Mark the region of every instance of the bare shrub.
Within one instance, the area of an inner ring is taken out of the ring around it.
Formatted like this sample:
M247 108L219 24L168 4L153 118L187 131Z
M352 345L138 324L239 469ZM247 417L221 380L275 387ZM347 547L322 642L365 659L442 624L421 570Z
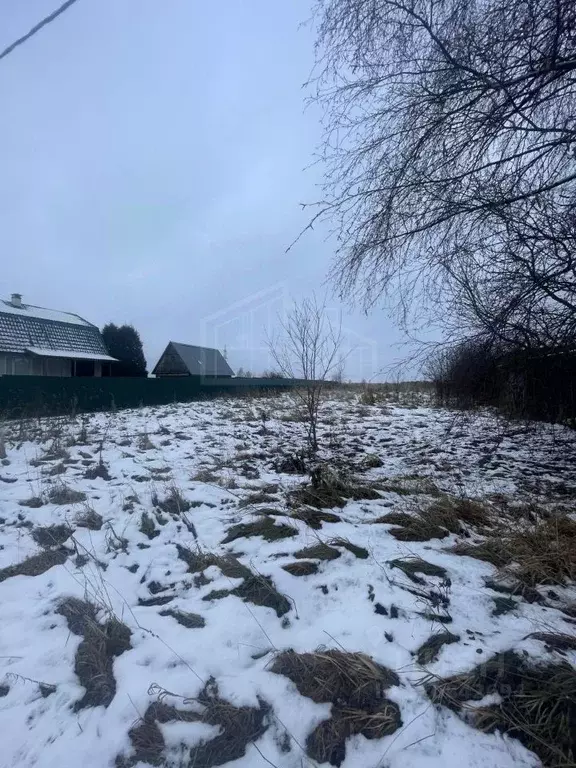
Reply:
M307 442L310 453L315 453L318 449L318 425L320 413L328 378L339 363L339 355L342 339L341 327L333 324L329 318L325 301L320 304L315 296L292 308L282 322L282 335L278 338L270 339L268 344L270 352L276 364L284 376L291 379L303 379L302 388L291 390L303 408L307 419Z

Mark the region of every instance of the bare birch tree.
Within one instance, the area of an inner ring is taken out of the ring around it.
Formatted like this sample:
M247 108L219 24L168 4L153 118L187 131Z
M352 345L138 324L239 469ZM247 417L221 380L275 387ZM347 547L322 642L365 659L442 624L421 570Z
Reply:
M574 225L576 214L576 4L570 0L317 0L318 46L317 98L324 109L326 134L321 152L326 164L326 182L318 216L329 218L339 239L333 273L343 295L370 306L386 292L404 321L433 317L441 327L458 315L457 329L538 343L550 337L553 344L572 346L576 287Z
M275 337L269 339L268 346L276 365L284 377L292 379L303 379L302 387L294 390L296 396L302 405L307 421L307 441L310 453L318 451L318 424L321 407L326 387L330 376L341 360L340 353L342 338L341 323L334 324L328 315L325 301L320 302L313 296L294 306L281 321L281 332Z

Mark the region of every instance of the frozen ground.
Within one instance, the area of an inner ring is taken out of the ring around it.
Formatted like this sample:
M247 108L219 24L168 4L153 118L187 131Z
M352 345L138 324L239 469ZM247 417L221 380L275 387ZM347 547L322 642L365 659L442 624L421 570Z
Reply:
M394 523L373 522L394 511L414 515L448 494L457 499L480 499L521 517L536 504L553 514L569 507L575 497L576 434L543 425L503 425L487 414L466 418L449 411L410 404L363 405L349 392L327 402L321 432L322 477L347 477L351 488L340 491L336 479L333 501L320 513L300 491L311 478L291 459L303 443L305 429L288 397L184 404L10 426L0 473L0 766L49 768L163 765L187 768L225 764L234 768L273 765L283 768L319 765L322 746L310 750L307 739L333 712L351 704L304 694L277 666L278 654L291 648L299 654L329 649L362 654L396 674L382 686L396 721L389 734L356 730L331 757L345 768L439 768L536 766L541 761L513 737L476 730L450 709L432 704L422 683L427 675L444 677L469 670L495 654L513 649L535 658L576 662L576 651L558 652L528 634L575 632L568 608L576 596L571 586L537 587L538 601L506 596L485 585L498 574L494 564L449 552L455 543L481 541L483 533L468 522L423 541L402 540ZM438 568L435 573L407 573L396 565L417 557ZM450 642L428 652L425 641L443 632ZM265 526L259 531L234 527L255 522Z

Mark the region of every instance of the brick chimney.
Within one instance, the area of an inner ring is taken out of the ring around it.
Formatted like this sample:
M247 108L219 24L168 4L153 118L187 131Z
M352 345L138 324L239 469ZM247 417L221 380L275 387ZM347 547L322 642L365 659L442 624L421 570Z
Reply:
M13 293L11 296L11 302L14 307L20 308L22 305L22 295L18 293Z

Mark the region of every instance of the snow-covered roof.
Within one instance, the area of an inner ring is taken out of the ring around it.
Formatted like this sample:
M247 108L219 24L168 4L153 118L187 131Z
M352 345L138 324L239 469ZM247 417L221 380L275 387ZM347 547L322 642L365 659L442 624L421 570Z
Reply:
M23 354L32 350L41 350L44 356L49 351L55 352L57 357L71 358L85 355L87 359L100 359L109 358L108 352L98 328L77 315L38 307L26 304L19 304L0 299L0 351L5 352Z
M84 326L92 326L92 324L76 314L45 308L23 303L18 307L11 302L6 300L0 299L0 312L21 316L29 317Z
M115 362L117 359L109 355L77 352L66 350L56 350L31 347L26 349L27 352L34 355L42 357L52 357L84 360L95 360L111 362Z

